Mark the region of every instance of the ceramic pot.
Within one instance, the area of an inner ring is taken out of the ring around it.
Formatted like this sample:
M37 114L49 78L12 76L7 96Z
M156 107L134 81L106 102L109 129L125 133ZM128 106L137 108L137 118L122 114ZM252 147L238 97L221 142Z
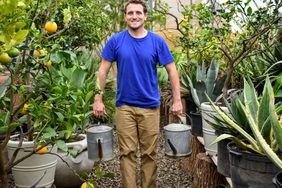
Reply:
M56 169L55 179L55 183L56 187L61 188L76 188L82 184L83 182L73 171L74 169L77 174L81 176L85 176L86 173L90 173L93 167L94 163L94 161L88 159L86 134L81 134L78 136L82 139L76 142L66 143L68 147L68 148L72 148L77 149L80 154L74 158L70 155L62 150L58 149L58 155L64 160L62 161L59 157L58 159L58 163ZM69 165L70 167L67 166Z

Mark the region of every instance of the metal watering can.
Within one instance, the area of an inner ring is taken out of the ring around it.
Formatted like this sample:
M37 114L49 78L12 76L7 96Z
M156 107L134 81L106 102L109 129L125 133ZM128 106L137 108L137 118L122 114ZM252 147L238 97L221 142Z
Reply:
M191 150L191 140L192 136L191 131L191 126L189 125L178 123L174 123L164 126L165 144L165 154L169 156L172 156L177 157L190 155L192 151Z
M97 161L102 160L106 161L110 160L114 158L113 149L113 128L107 125L102 125L98 124L86 130L87 139L88 157L91 160Z

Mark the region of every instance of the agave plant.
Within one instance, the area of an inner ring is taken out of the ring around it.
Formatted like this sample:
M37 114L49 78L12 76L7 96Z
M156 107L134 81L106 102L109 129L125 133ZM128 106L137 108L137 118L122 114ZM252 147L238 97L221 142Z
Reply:
M192 96L193 99L198 108L200 108L201 103L209 101L205 95L206 92L207 94L212 101L216 101L217 98L222 94L222 90L223 88L226 75L222 77L219 79L217 78L219 69L219 65L216 62L214 58L210 64L208 71L207 71L205 66L204 65L200 66L198 64L197 68L196 77L196 81L194 85L191 79L188 75L184 75L182 83L186 83L188 82L184 80L188 80L189 85Z
M230 139L234 141L237 146L243 149L267 156L277 166L282 170L282 161L277 154L282 152L282 125L276 112L274 101L274 92L269 78L267 77L262 95L263 96L258 97L254 86L250 80L244 79L244 89L240 96L233 100L231 104L226 103L229 110L229 115L225 114L209 97L209 101L220 117L215 117L220 126L228 128L231 130L236 130L237 134L222 134L212 143L215 143L224 139Z

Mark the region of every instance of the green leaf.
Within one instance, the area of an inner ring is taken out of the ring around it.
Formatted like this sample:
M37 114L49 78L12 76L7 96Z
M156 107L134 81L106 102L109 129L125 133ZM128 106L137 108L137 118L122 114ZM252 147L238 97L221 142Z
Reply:
M227 134L222 134L216 138L210 145L212 145L216 143L225 139L230 139L234 137L233 135Z
M73 157L76 157L78 154L78 150L74 149L68 149L68 153Z
M193 86L193 84L189 76L187 74L186 76L187 78L189 83L190 89L190 91L192 95L193 100L198 107L200 107L201 104L197 94L196 90Z
M85 102L88 103L91 98L92 100L93 94L94 96L94 91L91 91L87 93L86 96Z
M115 177L114 173L109 172L107 173L106 173L102 176L113 179Z
M2 126L0 128L0 133L1 133L5 134L8 130L8 126L6 125Z
M95 174L97 179L100 180L102 177L102 172L100 167L98 165L95 170Z
M18 122L22 124L27 122L27 115L23 115L25 116L20 117L20 119L18 119Z
M37 128L40 124L39 119L36 119L34 123L34 128Z
M73 73L71 78L71 82L75 87L80 88L84 85L84 82L87 75L87 74L88 73L83 70L78 68L76 69L75 69Z
M66 144L63 140L56 140L55 143L59 149L60 149L65 152L69 151L68 150L68 148Z
M24 22L17 22L16 24L15 22L15 27L17 30L21 29L26 26L26 23Z
M48 127L44 129L44 132L49 134L51 137L55 137L56 136L56 132L55 129L51 128L52 127Z
M247 10L247 15L250 16L251 16L253 12L251 7L248 7Z
M276 114L274 110L273 113L270 114L270 121L272 126L273 132L274 135L279 149L282 153L282 128L279 122Z
M205 82L208 96L212 96L212 93L214 89L215 80L216 80L219 68L218 64L216 63L215 59L213 59L208 70L207 74L207 78ZM212 100L214 100L213 98Z
M9 85L11 81L10 77L4 81L0 86L0 99L4 96L8 86L9 86Z
M16 42L16 44L19 44L24 41L26 36L28 35L29 31L30 30L19 30L14 37L13 37Z
M267 78L264 87L263 94L259 104L258 113L258 118L257 123L258 127L261 132L263 137L268 139L270 135L271 125L268 119L270 114L270 110L272 107L271 103L274 101L274 96L270 81L268 77Z
M58 117L60 122L63 122L64 120L64 115L63 114L59 112L55 112Z
M12 129L17 127L22 126L22 124L17 122L14 122L10 124L10 126Z
M249 110L254 121L256 121L257 117L258 107L258 101L255 89L249 78L248 82L245 78L244 80L244 90L243 88L244 103Z

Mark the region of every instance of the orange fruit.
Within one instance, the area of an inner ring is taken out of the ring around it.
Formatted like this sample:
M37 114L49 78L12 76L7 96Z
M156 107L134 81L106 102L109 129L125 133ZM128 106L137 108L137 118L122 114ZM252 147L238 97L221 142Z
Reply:
M94 185L93 184L88 182L84 182L81 186L80 188L87 188L87 185L91 187L92 188L94 188Z
M47 23L46 21L45 27L44 27L46 31L51 32L49 33L53 33L57 31L57 26L56 22L48 21Z
M21 113L24 115L27 114L29 106L28 104L24 104L23 108Z
M0 63L6 65L4 64L8 64L12 62L12 58L6 53L2 53L0 56Z
M36 57L40 57L41 55L45 55L44 56L48 54L48 52L44 49L39 49L41 50L36 50L34 53Z
M53 61L49 60L46 65L49 69L52 65L52 62Z
M36 57L40 57L40 51L38 50L37 49L34 53Z
M36 152L39 154L43 154L47 152L48 150L48 148L46 146ZM36 147L38 149L42 147L43 146L39 145Z

